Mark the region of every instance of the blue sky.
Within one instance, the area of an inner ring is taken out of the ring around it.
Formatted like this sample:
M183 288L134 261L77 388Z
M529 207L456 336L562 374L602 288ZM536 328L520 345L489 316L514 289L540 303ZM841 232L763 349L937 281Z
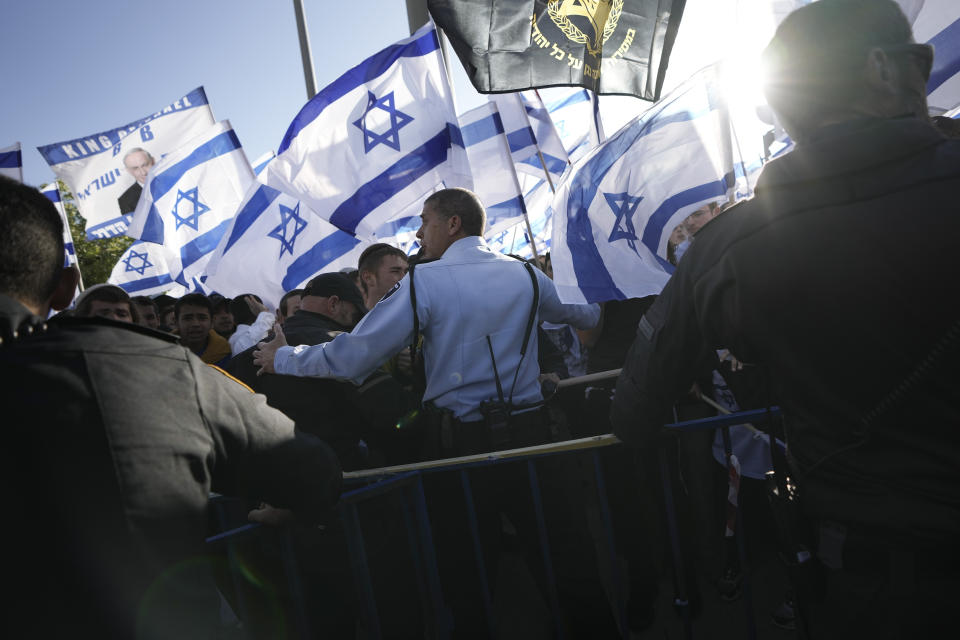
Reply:
M200 85L204 86L216 119L229 119L251 160L277 147L289 123L307 100L293 6L291 0L163 0L149 3L132 0L0 0L0 75L5 89L0 96L0 148L20 141L23 147L24 182L37 185L52 180L54 175L35 147L115 128L155 112ZM304 0L318 88L323 87L351 67L382 48L409 35L405 0L365 0L361 3L332 0ZM475 96L465 96L460 102L476 100Z

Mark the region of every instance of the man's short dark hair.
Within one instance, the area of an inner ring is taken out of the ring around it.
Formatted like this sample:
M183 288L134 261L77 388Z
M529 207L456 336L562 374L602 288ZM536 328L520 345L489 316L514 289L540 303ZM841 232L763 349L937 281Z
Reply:
M178 322L182 307L186 305L202 307L206 309L212 318L213 312L212 305L208 297L200 293L191 293L183 296L176 301L174 306L175 312L175 320Z
M240 325L240 324L251 325L256 320L257 315L252 312L246 301L246 297L250 296L263 305L262 299L257 295L252 293L245 293L235 297L230 301L229 310L234 318L235 324Z
M16 299L35 305L43 305L53 294L59 281L64 262L63 233L63 223L52 202L36 189L22 184L4 176L0 176L0 292Z
M448 188L432 193L424 202L424 206L429 204L433 206L435 211L446 219L456 215L460 217L462 228L465 234L469 236L483 236L486 222L486 216L484 208L477 196L471 191L460 188Z
M408 260L407 255L400 249L385 243L375 243L364 250L360 256L358 263L358 272L361 274L366 271L376 273L385 258L391 255L399 257L406 263ZM367 288L362 276L359 279L359 285L365 293Z
M92 303L96 301L118 304L125 303L128 307L133 322L138 323L140 319L139 313L128 293L120 287L112 284L98 284L90 287L81 293L76 302L75 317L91 317Z
M142 296L136 296L131 298L132 302L138 306L153 307L155 313L159 316L159 310L158 306L155 301L147 296L140 295Z
M278 307L280 312L282 316L286 317L288 315L287 310L287 304L288 300L295 296L302 296L303 292L303 289L294 289L284 294L279 303Z
M820 0L793 11L783 20L762 56L765 69L765 92L768 101L791 136L802 139L818 126L823 117L838 109L846 107L862 90L862 76L867 54L871 48L905 44L912 40L911 27L899 6L892 0Z

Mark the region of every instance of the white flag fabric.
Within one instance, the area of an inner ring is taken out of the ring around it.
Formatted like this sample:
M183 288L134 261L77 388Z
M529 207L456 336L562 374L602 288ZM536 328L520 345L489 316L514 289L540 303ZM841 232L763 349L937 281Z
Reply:
M499 111L517 170L539 177L544 175L545 167L555 184L570 164L567 153L550 117L549 113L535 90L519 92L489 95L489 100L496 103Z
M673 229L694 209L724 197L733 174L722 154L722 132L729 124L721 115L715 65L696 74L576 164L554 197L552 257L555 282L561 299L567 302L594 302L644 296L660 292L673 269L665 259L668 239Z
M599 112L598 97L587 89L577 88L569 90L566 95L555 98L546 105L548 111L571 162L575 161L602 143L605 139Z
M487 219L485 235L492 235L522 220L525 212L524 203L501 118L496 103L487 102L459 116L460 131L472 174L473 190L485 207Z
M236 216L208 265L205 288L232 297L245 293L254 293L275 306L286 292L300 287L316 274L327 271L336 271L345 266L356 267L363 246L357 238L339 229L320 217L304 203L269 186L255 183L250 189Z
M124 164L126 155L136 149L144 150L157 161L165 154L177 148L214 123L204 90L200 87L155 113L120 127L76 139L38 147L39 151L58 177L72 190L80 215L86 219L86 234L88 239L105 238L124 234L142 188ZM121 211L121 202L125 205L126 211Z
M259 176L264 171L268 165L276 156L276 152L270 151L262 155L252 162L252 167L255 175Z
M168 265L169 254L163 246L150 242L136 241L121 256L111 273L108 282L119 286L132 296L146 295L150 296L168 292L175 297L186 293L186 289L174 281Z
M4 148L0 148L0 175L6 176L19 182L23 182L22 171L22 161L21 144L18 142L10 146Z
M201 282L205 266L227 230L255 177L238 139L227 120L210 127L202 134L166 156L151 169L128 232L131 237L163 245L169 254L168 265L174 280L189 288L195 288L194 278Z
M63 238L65 255L64 262L64 267L78 264L77 256L67 215L63 205L57 183L53 182L40 189L41 193L47 197L54 205L60 216L63 226Z
M323 89L303 107L287 131L276 156L260 179L265 183L296 198L343 231L362 237L372 236L380 226L441 182L461 187L466 160L458 142L457 122L440 52L436 29L430 22L410 37L372 56Z
M924 0L913 5L921 4L918 8L914 7L907 14L916 13L913 28L915 40L933 45L935 50L934 63L927 86L928 104L932 112L939 113L948 111L960 105L960 3L955 0Z

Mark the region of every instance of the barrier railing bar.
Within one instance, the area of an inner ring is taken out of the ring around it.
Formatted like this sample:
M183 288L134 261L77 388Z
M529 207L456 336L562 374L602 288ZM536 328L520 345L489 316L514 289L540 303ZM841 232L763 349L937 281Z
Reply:
M679 533L668 460L666 450L662 446L658 448L658 456L664 494L664 503L671 546L676 584L676 591L674 604L681 614L684 625L684 637L691 640L693 636L692 627L692 618L682 553L680 548Z
M747 567L745 540L741 502L738 490L734 535L736 542L739 561L739 569L741 577L741 586L747 626L747 636L749 640L757 640L757 631L755 615L753 608L752 584ZM729 427L725 427L721 430L726 460L728 461L727 470L728 478L730 477L731 469L732 442L730 436Z
M488 634L491 639L496 637L495 621L489 585L479 531L478 521L468 471L464 469L459 472L461 484L464 496L466 511L474 552L475 563L479 579L485 618L487 622Z
M360 618L363 631L362 637L377 640L381 637L381 632L375 598L369 572L369 568L364 547L364 542L356 504L346 504L341 507L346 536L345 536L354 576L357 581L361 609L363 613Z
M552 611L556 627L556 637L561 640L564 638L564 633L555 577L551 557L540 488L534 460L527 460L528 476L540 544L542 559L544 564L545 580L548 600Z
M251 523L216 534L205 539L205 543L214 543L229 539L235 536L239 536L246 533L252 532L262 527L262 525L258 523Z
M411 490L414 498L414 507L420 534L421 547L427 584L433 606L436 629L438 639L444 639L449 638L452 624L444 604L435 551L423 487L422 477L418 475L414 486Z
M663 431L692 431L713 429L728 426L739 425L757 419L781 415L778 407L767 408L750 410L718 416L668 424L664 425Z
M599 502L601 518L605 533L612 578L618 624L623 638L628 638L630 634L627 615L626 602L624 583L616 551L615 540L611 513L607 496L603 470L598 450L593 450L592 455L596 481L598 504Z
M419 473L415 471L411 471L375 483L361 488L342 493L340 497L341 503L354 503L387 493L405 484L412 482Z
M598 372L581 376L561 379L557 385L557 389L600 381L618 377L622 369L615 369L602 372Z
M423 565L422 554L420 550L420 540L414 518L411 512L410 501L406 495L402 495L402 513L407 534L408 544L415 573L418 591L420 595L421 614L425 630L425 638L431 638L436 637L436 631L431 623L432 616L430 595L427 585L425 571Z
M291 529L285 528L280 533L281 552L285 576L289 587L294 610L299 637L305 639L313 637L305 607L305 601L294 549L294 544Z

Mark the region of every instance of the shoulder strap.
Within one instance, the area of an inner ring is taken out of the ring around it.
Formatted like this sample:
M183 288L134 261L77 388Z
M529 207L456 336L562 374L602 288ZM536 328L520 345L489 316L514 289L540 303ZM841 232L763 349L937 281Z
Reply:
M511 388L508 402L512 407L512 398L519 373L534 327L537 313L539 306L539 296L540 294L538 281L533 268L528 262L524 261L523 264L531 280L533 288L533 298L522 344L520 352L520 360L517 366Z
M420 338L420 326L417 311L416 296L414 280L414 272L416 264L410 266L408 271L410 288L410 297L413 315L413 335L412 342L410 346L410 353L412 359L415 356Z

